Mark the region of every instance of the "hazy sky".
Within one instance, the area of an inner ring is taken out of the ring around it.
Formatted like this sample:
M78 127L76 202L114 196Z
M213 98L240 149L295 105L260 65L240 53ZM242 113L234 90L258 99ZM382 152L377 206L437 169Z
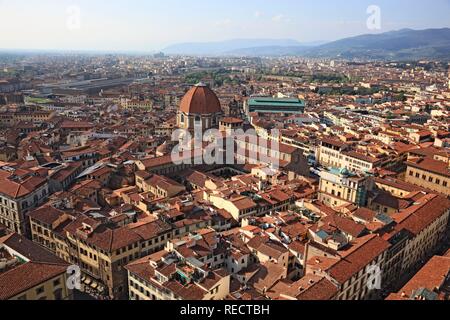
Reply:
M421 29L435 27L450 27L450 0L189 0L0 0L0 48L30 49L121 50L135 50L144 51L161 49L172 43L200 41L217 41L238 38L289 38L304 42L323 40L332 40L365 33L382 32L404 28ZM371 5L377 5L381 11L381 30L369 30L366 23L369 16L366 9Z

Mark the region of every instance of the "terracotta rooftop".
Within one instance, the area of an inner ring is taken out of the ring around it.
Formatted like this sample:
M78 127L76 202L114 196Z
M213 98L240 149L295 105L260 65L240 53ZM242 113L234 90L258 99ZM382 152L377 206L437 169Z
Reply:
M359 272L382 253L389 248L390 244L386 241L377 236L375 236L364 244L331 267L329 271L330 276L334 278L337 281L342 284L349 280L352 276Z
M11 234L4 237L0 238L0 244L4 245L25 257L28 261L17 266L3 273L0 273L0 300L5 300L18 295L23 292L57 276L66 272L69 265L58 257L29 240L17 234Z
M409 161L407 164L409 166L427 171L448 177L450 178L450 166L446 163L442 161L438 161L430 158L424 158L426 159L419 160L416 162Z
M437 219L450 209L450 200L441 196L431 194L424 197L416 204L401 212L393 217L398 224L397 229L404 228L416 235L433 223Z
M21 179L19 170L12 172L6 171L0 169L0 193L1 193L11 198L16 199L24 197L31 193L46 183L46 179L40 176L28 175Z
M411 299L413 295L417 290L422 289L428 289L429 291L437 293L437 292L445 283L447 281L450 274L450 257L445 257L435 256L397 293L390 295L386 300L404 300Z

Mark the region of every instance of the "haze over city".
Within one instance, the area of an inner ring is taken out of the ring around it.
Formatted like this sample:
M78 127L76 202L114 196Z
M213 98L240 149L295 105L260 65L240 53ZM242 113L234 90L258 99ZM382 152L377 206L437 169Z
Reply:
M295 0L281 0L271 1L251 0L241 1L235 0L219 1L196 0L188 2L180 0L155 1L126 0L44 0L40 1L26 0L0 0L0 28L7 31L0 35L0 49L79 50L123 51L155 51L160 50L171 44L183 42L203 42L220 41L239 38L292 39L304 43L323 41L330 41L366 33L378 33L407 28L420 29L450 27L450 0L424 1L417 0L409 1L405 0L387 1L357 0L343 1L321 0L311 2ZM372 5L379 6L381 15L381 29L369 30L366 23L369 16L366 9Z

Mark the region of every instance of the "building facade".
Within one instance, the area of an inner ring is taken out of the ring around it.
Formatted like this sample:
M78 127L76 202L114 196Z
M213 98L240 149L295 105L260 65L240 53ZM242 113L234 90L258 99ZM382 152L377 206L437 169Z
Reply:
M201 133L209 129L218 127L220 118L223 116L223 113L220 102L215 93L206 85L202 83L199 83L187 92L181 101L177 117L177 124L178 128L187 130L192 132L197 130Z
M44 203L49 195L49 184L47 178L38 176L32 172L25 170L17 170L6 167L0 168L0 223L6 226L10 232L16 232L22 235L29 235L29 220L27 216L28 212L33 209Z
M345 169L338 170L333 168L327 171L322 171L320 175L319 194L318 199L330 207L339 207L345 205L354 204L360 207L367 205L368 192L372 189L372 183L370 178L366 176L360 176Z

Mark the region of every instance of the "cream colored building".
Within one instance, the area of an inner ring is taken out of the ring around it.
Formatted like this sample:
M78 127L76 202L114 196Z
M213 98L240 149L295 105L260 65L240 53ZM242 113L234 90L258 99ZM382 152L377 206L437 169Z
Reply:
M50 111L25 111L23 112L12 112L14 113L9 112L1 113L0 116L0 125L8 127L11 127L15 125L20 122L28 122L40 124L41 123L45 123L51 120L57 113Z
M405 178L406 182L444 194L450 197L450 163L442 161L427 158L415 161L409 161L407 164L407 169Z
M68 300L72 299L72 292L68 287L68 269L69 265L62 260L53 255L31 241L16 233L0 238L0 253L3 258L0 262L0 300Z
M231 199L227 199L221 194L217 192L208 193L204 191L204 199L212 203L216 208L225 210L232 215L235 220L239 221L249 216L257 214L257 205L249 198L244 196L238 197Z
M356 175L357 174L352 173L345 169L338 170L333 168L328 171L321 171L320 176L319 194L318 196L319 200L331 207L339 207L344 205L353 204L360 206L365 206L367 201L367 192L372 189L372 183L369 177Z
M409 239L404 250L404 259L402 262L402 269L406 271L413 267L417 263L424 259L429 255L433 253L433 251L442 241L448 228L450 209L450 200L444 198L433 194L429 194L422 198L414 205L403 212L402 216L396 219L398 223L412 233L413 237Z
M348 254L341 254L341 257L332 258L322 257L313 257L307 263L307 270L306 274L319 275L324 276L338 288L337 300L364 300L376 298L379 291L383 286L382 277L385 265L387 254L390 244L386 241L375 235L369 235L364 238L359 240L359 244L355 245L357 247Z
M187 190L184 186L171 179L164 176L161 176L150 174L144 171L140 171L136 173L136 186L143 192L150 192L156 196L162 198L171 198Z
M171 239L184 236L199 229L209 227L210 220L187 219L180 221L174 221L170 224L161 220L147 219L112 228L86 216L75 218L60 210L50 207L43 207L30 213L31 228L33 241L50 250L56 255L69 263L80 267L88 287L93 285L99 293L115 299L122 299L127 297L128 292L126 274L124 266L143 257L162 250ZM157 217L165 212L154 212ZM185 210L179 206L177 210Z
M219 245L220 240L214 229L202 229L196 233L172 240L168 242L165 249L127 265L129 288L129 295L131 300L223 300L229 295L231 275L224 269L226 253Z
M46 200L49 195L49 184L46 178L36 175L32 172L24 170L17 171L11 168L2 167L0 170L0 223L6 226L9 231L25 235L29 235L29 221L27 215L29 211L39 206Z
M143 255L162 249L167 241L172 238L172 229L167 225L159 221L129 225L125 227L110 229L98 222L88 217L81 217L76 219L60 211L47 207L36 211L30 214L33 241L47 248L69 263L80 267L89 285L96 284L94 289L115 299L126 298L127 292L126 273L123 268L126 264L139 258Z
M316 156L320 165L327 167L344 168L356 172L368 172L380 165L382 161L376 158L353 151L351 151L348 145L343 142L333 139L327 138L322 140L320 147L318 149L318 153Z
M151 111L153 108L153 102L150 100L146 100L128 99L121 99L121 104L124 109L131 110L142 110Z
M436 252L436 248L440 245L445 237L448 228L450 208L450 201L442 196L431 194L426 194L410 207L404 210L394 218L397 223L395 231L391 232L387 240L393 244L389 250L385 270L383 274L383 282L387 283L391 283L409 272L413 271Z

